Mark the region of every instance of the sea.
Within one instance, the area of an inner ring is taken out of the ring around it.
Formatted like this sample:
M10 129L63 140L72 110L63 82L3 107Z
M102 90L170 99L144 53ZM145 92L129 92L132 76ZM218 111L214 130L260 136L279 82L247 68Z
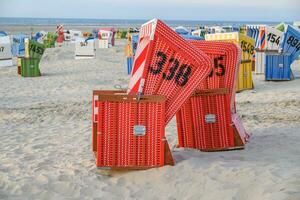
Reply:
M104 27L102 26L119 27L127 28L130 27L139 27L150 19L86 19L64 18L16 18L0 17L0 25L10 25L19 26L23 25L28 26L35 26L40 25L42 26L64 24L62 25L79 26L97 26ZM267 21L215 21L193 20L163 20L168 26L173 27L179 26L194 27L206 25L207 26L227 26L225 25L239 26L249 24L260 24L275 25L281 23L274 21L275 22ZM284 22L290 24L293 22Z

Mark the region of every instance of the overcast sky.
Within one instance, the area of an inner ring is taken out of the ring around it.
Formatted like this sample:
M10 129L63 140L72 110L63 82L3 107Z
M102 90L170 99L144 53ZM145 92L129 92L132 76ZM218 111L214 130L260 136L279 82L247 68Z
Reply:
M243 0L104 0L83 0L79 1L73 0L0 0L0 17L7 17L60 18L81 18L104 19L148 19L153 18L187 20L212 20L257 21L289 21L300 20L300 0L251 0L247 1Z

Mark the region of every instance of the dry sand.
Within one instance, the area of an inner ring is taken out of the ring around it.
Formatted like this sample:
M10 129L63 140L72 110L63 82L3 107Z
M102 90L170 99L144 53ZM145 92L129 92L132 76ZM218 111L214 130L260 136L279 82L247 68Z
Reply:
M166 130L167 138L171 146L176 163L175 167L167 166L161 168L139 171L114 172L109 176L103 175L96 169L91 148L91 98L93 89L112 89L117 84L127 87L129 77L126 73L124 50L125 41L118 40L115 48L98 50L96 59L88 60L74 60L74 45L59 48L47 49L40 65L43 76L35 78L22 78L17 75L16 67L0 68L0 199L161 199L254 200L300 200L300 79L284 82L265 82L262 76L254 76L255 91L247 91L237 94L237 107L246 128L253 135L245 150L211 153L207 153L189 149L176 149L177 137L175 121L171 121ZM300 77L300 61L292 65L296 76Z

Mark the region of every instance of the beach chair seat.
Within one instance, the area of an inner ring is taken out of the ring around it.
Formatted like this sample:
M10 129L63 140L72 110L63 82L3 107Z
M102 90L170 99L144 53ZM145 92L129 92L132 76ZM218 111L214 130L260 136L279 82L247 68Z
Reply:
M97 95L96 107L98 108L97 119L97 132L93 132L93 149L97 167L107 169L145 169L167 165L175 165L165 136L165 96L144 95L138 100L135 95L128 95L123 91L94 91L94 97Z
M291 69L292 59L292 55L288 54L283 54L268 52L270 53L266 53L265 64L265 80L270 81L285 81L292 80L294 77Z
M27 58L23 57L22 59L21 57L21 76L24 77L36 77L41 76L41 73L39 68L39 64L40 60L36 58Z

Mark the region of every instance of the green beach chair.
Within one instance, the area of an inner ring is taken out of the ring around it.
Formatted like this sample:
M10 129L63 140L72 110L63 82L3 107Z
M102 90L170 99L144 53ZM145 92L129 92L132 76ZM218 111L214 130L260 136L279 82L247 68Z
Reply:
M41 73L39 68L39 64L43 54L45 50L45 46L44 45L32 40L28 40L27 43L28 43L27 45L25 40L25 55L27 55L27 57L21 58L21 76L26 77L34 77L41 76Z
M45 46L45 48L53 48L55 46L55 42L58 36L56 35L58 34L52 33L48 33L43 42Z

